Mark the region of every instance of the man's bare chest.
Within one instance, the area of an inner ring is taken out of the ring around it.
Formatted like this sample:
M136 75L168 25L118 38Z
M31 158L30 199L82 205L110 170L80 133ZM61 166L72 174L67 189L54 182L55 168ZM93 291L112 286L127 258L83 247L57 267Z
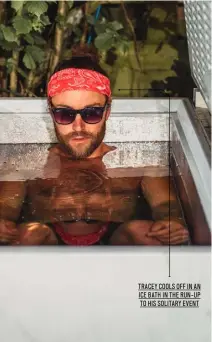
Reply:
M99 174L95 172L84 170L77 170L79 171L64 177L60 177L56 179L43 180L43 179L31 181L28 185L28 210L34 219L55 220L66 221L81 217L94 219L104 221L124 221L128 219L132 216L138 201L140 192L140 178L110 178L104 175Z

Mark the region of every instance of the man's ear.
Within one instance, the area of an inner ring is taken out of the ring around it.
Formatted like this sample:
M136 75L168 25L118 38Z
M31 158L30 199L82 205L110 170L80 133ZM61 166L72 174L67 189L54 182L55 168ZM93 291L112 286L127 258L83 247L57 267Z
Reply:
M111 112L111 105L112 101L110 101L109 103L108 101L106 112L106 119L107 121L109 117Z

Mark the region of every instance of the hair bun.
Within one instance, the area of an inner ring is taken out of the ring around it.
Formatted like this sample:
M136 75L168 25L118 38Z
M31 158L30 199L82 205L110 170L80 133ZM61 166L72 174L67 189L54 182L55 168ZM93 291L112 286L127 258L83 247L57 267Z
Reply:
M76 58L81 57L86 57L91 59L92 61L93 62L98 64L100 58L98 54L98 49L93 46L92 46L85 44L83 45L73 45L71 50L72 52L72 57Z

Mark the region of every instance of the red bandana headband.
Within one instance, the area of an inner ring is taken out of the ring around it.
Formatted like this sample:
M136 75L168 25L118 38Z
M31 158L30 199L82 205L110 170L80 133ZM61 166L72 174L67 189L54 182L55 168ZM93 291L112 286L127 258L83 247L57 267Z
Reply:
M68 68L63 70L56 72L50 79L47 90L48 97L52 97L58 94L67 90L85 90L97 92L107 96L110 98L111 96L110 82L108 78L100 73L92 70L72 68Z

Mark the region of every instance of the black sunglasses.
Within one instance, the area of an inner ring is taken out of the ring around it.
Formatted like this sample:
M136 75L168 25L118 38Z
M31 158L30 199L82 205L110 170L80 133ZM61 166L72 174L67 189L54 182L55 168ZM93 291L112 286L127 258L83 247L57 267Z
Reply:
M103 116L105 110L108 105L107 100L105 104L103 107L98 106L98 107L92 106L81 109L74 110L74 109L67 107L54 107L50 104L50 110L56 123L64 125L67 125L73 123L75 119L77 114L80 114L83 121L88 124L96 124L100 122L102 120Z

